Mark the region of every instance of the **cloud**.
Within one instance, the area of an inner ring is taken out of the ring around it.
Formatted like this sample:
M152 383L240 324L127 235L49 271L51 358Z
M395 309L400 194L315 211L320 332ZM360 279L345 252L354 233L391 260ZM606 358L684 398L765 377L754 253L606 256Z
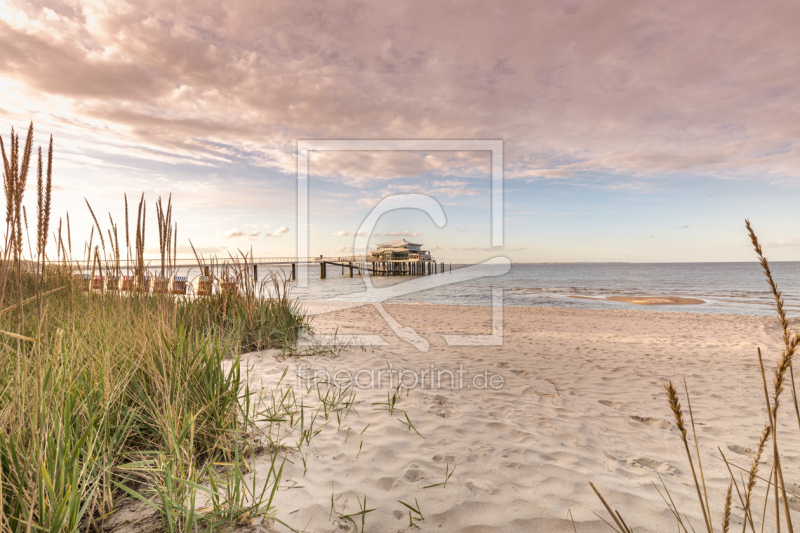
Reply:
M383 180L417 176L425 174L436 175L452 175L489 177L490 173L489 162L489 152L475 151L449 152L437 152L429 153L399 149L395 151L315 151L310 156L310 174L346 178L348 184L363 185L370 180ZM445 183L438 187L454 187Z
M332 234L331 236L340 237L346 237L350 235L350 232L345 230L341 230Z
M276 230L272 232L265 233L265 237L274 237L278 238L283 236L282 235L288 232L289 232L289 228L285 226L282 226Z
M248 164L293 174L296 168L293 139L504 139L507 178L571 179L597 171L649 177L671 176L688 171L726 177L763 175L797 182L800 175L800 70L796 69L796 25L800 4L783 0L735 3L721 11L715 3L678 0L669 3L635 2L528 2L500 0L488 12L481 3L413 2L413 9L388 10L371 3L287 3L121 0L111 8L100 2L9 1L0 24L0 94L10 122L22 124L36 115L38 131L53 132L63 153L79 164L94 161L141 170L146 162L209 168ZM311 173L355 182L425 175L486 176L490 159L486 153L318 152L311 154ZM437 195L475 195L471 187L440 186Z
M721 191L719 192L718 192L706 195L710 198L712 197L716 197L720 195L721 195Z
M402 231L395 231L391 232L379 233L374 234L374 236L397 237L417 237L422 235L422 232L411 232L407 230Z
M441 181L434 181L429 184L397 184L393 183L386 186L386 190L392 192L413 193L426 194L434 197L439 196L455 197L458 196L474 196L478 194L477 190L468 186L466 182L457 180L445 180ZM488 180L485 182L488 187Z
M229 230L222 232L218 233L218 236L225 238L234 238L244 236L245 234L244 232L238 229L229 229Z
M681 225L683 226L679 226L678 229L688 229L691 227L688 225Z
M773 247L793 247L800 246L800 238L791 239L783 238L776 241L765 244L766 248Z
M249 234L248 233L248 237L258 237L261 233L261 231L259 230L255 230L257 231L254 231Z

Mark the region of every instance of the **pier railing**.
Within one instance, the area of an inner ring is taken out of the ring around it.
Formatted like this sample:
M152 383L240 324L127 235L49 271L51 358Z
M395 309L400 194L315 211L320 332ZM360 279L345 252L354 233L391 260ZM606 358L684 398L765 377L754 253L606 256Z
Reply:
M284 257L247 257L246 262L250 265L279 265L329 263L369 263L378 262L383 263L436 262L435 260L423 258L397 259L391 260L360 255L352 255L348 256ZM235 262L244 263L245 259L240 256L232 257L213 257L203 258L199 261L195 258L169 259L168 266L181 267L212 266L235 263ZM92 263L84 260L74 260L70 261L48 261L48 265L65 265L85 269L92 269ZM161 268L161 258L144 259L145 268ZM132 269L138 265L135 259L129 260L119 260L119 266L123 269ZM103 263L107 265L117 265L115 261L110 260Z

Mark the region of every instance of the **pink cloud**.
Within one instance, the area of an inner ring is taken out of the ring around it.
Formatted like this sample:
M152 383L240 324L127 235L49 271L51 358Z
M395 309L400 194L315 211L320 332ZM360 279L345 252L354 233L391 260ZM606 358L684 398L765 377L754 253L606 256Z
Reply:
M40 129L68 137L76 155L118 154L123 147L135 158L220 166L239 156L253 164L293 173L293 146L297 138L480 138L505 140L508 177L567 179L579 172L598 170L645 175L690 171L727 175L756 172L787 177L800 175L800 71L796 67L798 4L788 1L702 3L685 0L667 3L570 1L561 3L510 1L445 3L404 0L395 10L372 4L326 3L191 2L145 0L104 4L85 2L19 2L6 6L0 29L2 94L11 119L23 124L38 112ZM362 179L436 173L485 172L486 166L469 154L323 154L313 161L331 175ZM455 196L469 189L443 188Z
M282 226L276 230L272 232L265 233L266 238L267 237L274 237L278 238L282 237L285 233L289 232L289 228L285 226Z
M244 236L245 234L242 230L236 229L234 228L218 234L220 237L227 238L234 238Z

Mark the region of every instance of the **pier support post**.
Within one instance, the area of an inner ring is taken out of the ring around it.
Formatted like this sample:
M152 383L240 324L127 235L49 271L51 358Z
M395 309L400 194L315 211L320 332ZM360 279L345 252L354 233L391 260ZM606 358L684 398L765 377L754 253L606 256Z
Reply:
M253 281L256 282L258 281L258 269L257 265L254 264L253 267Z
M296 265L297 264L293 263L291 265L291 280L295 280L296 278Z
M449 272L452 273L452 263L449 263Z
M326 263L324 262L320 262L320 277L321 279L325 279L326 277Z
M349 273L348 275L351 279L353 276L353 263L351 262L350 261L348 265L349 267Z

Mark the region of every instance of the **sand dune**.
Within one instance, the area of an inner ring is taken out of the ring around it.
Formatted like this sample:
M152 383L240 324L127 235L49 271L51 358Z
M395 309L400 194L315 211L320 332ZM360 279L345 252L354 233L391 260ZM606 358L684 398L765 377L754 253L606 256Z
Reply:
M357 499L367 496L367 531L410 531L408 512L398 501L418 503L425 519L417 524L423 531L571 532L570 511L579 532L610 530L593 513L605 514L588 484L591 479L635 531L675 531L675 521L652 484L661 475L678 505L697 528L703 526L682 444L675 430L662 386L667 379L688 380L715 522L719 526L728 477L717 451L718 445L733 463L747 468L766 419L755 350L759 345L771 359L777 357L780 338L772 318L635 311L590 311L553 308L506 308L504 346L446 346L440 334L490 332L490 309L427 305L386 305L387 310L403 325L413 327L431 343L426 354L397 339L372 307L354 308L315 317L319 330L382 335L390 346L379 348L351 347L336 358L282 360L251 356L252 381L271 388L288 365L291 377L304 363L319 368L375 371L389 367L409 369L457 369L462 363L471 378L482 372L503 377L503 388L416 388L401 396L397 408L406 412L423 439L394 416L372 404L387 401L387 387L358 391L357 415L351 415L340 429L330 422L316 438L305 471L299 458L294 457L284 473L284 485L276 499L280 517L294 528L315 531L337 531L336 513L358 511ZM790 401L783 402L785 478L799 482L798 433L789 418ZM422 488L443 481L447 467L456 468L446 487ZM759 516L763 498L763 482L757 487ZM735 510L734 530L742 526ZM257 474L269 467L259 463Z

